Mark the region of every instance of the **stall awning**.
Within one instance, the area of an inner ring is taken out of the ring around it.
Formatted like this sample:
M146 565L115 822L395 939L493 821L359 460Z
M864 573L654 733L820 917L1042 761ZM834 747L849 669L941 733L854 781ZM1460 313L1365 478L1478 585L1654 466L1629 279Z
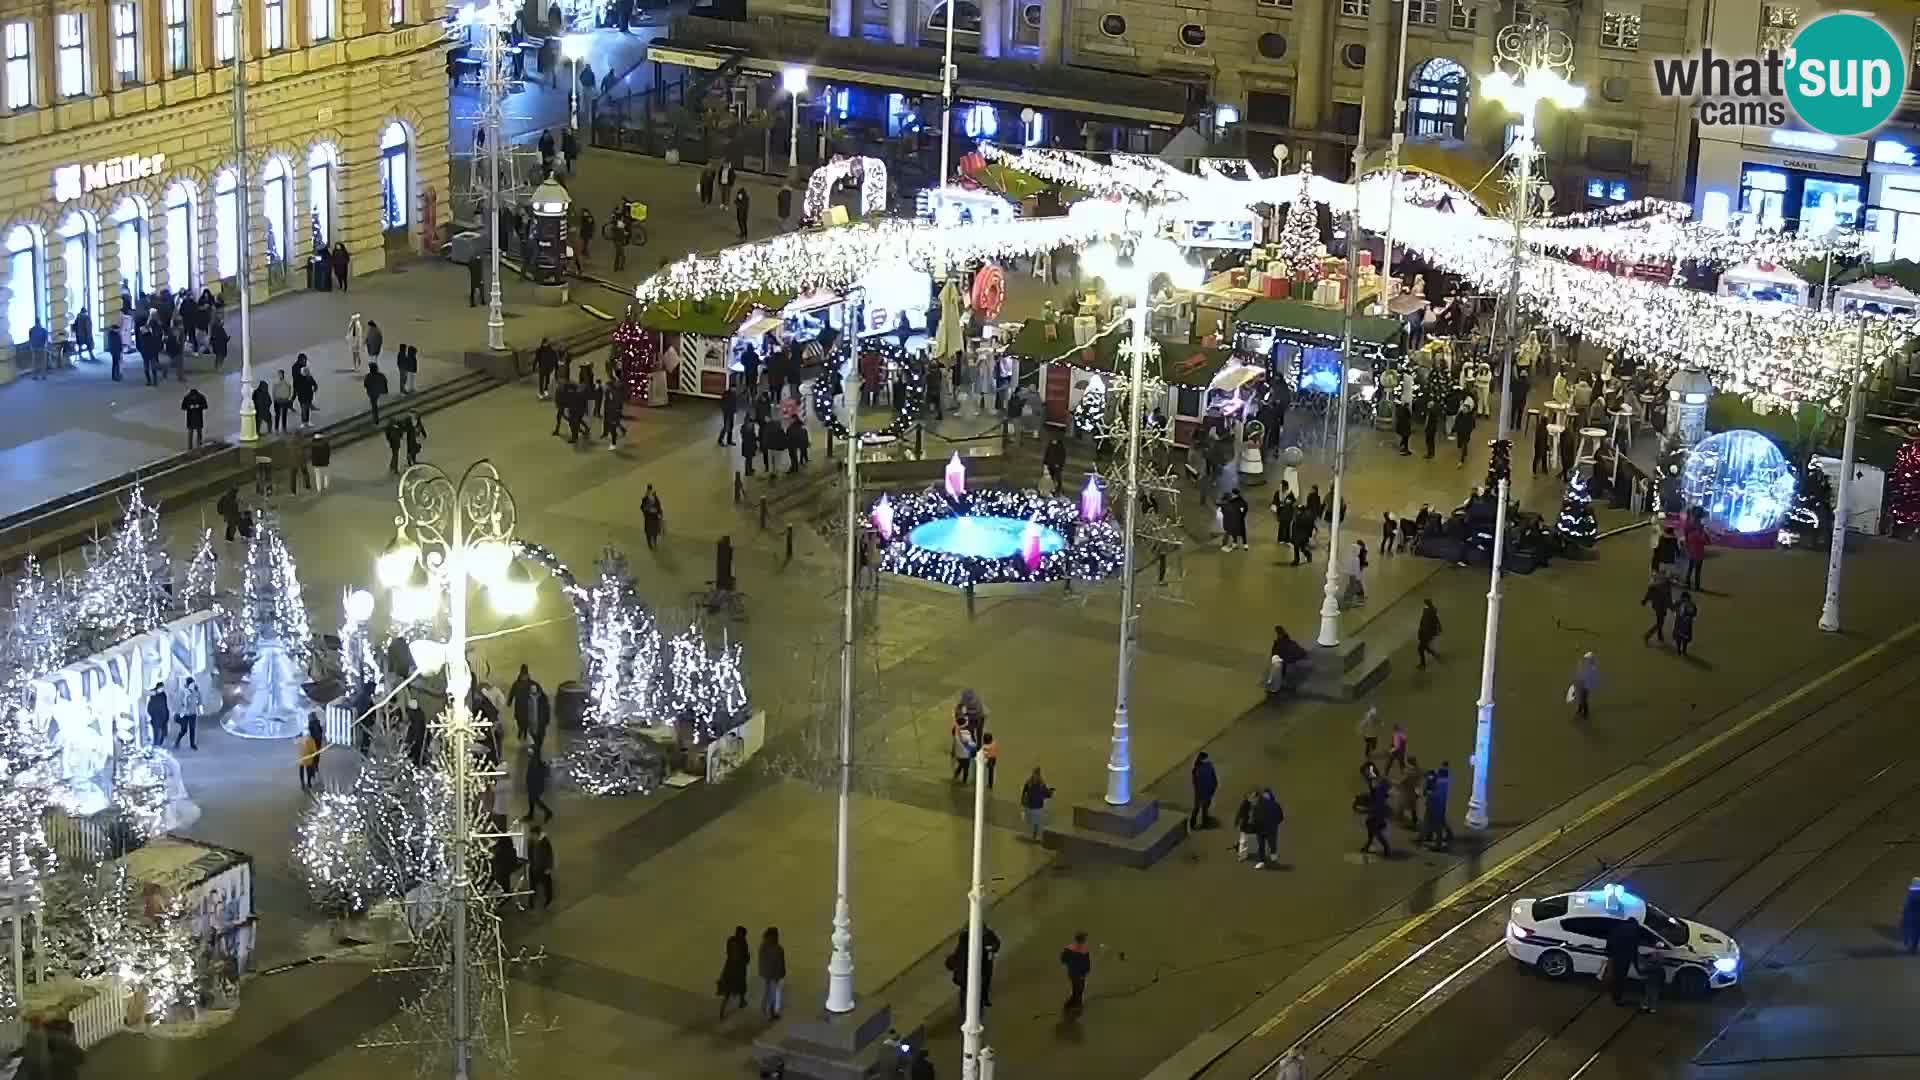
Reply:
M1248 303L1232 316L1236 329L1257 329L1270 331L1283 340L1318 347L1339 347L1342 343L1345 331L1344 312L1298 301L1278 299L1259 299ZM1355 347L1368 354L1377 353L1393 359L1403 355L1406 325L1398 319L1375 316L1357 316L1353 319L1352 334Z

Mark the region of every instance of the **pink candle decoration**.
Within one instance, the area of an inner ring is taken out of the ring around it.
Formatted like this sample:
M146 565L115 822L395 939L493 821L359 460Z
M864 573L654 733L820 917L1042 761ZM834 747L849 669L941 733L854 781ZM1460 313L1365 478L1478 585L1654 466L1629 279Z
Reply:
M1090 523L1100 520L1104 514L1104 495L1093 476L1089 476L1087 483L1080 496L1079 504L1080 514L1083 521Z
M884 541L890 542L894 533L895 521L895 512L887 495L883 494L872 510L870 516L871 523Z
M965 469L957 452L954 452L945 468L945 491L951 498L958 499L965 493Z
M1035 517L1027 522L1021 538L1021 550L1023 559L1029 573L1036 572L1042 560L1042 539L1041 526Z

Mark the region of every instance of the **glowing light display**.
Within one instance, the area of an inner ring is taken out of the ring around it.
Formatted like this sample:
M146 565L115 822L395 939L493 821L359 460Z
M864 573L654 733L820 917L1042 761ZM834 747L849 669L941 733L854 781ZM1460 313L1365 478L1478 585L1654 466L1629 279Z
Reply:
M1681 479L1688 507L1704 507L1708 531L1724 535L1771 536L1782 523L1794 493L1795 477L1788 461L1771 439L1753 430L1733 430L1708 437L1691 450Z

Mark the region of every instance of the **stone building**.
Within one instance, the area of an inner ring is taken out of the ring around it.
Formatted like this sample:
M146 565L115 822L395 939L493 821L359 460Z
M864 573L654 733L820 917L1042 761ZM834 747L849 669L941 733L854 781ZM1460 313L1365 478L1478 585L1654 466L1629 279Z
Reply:
M239 187L245 183L252 298L309 286L308 259L316 244L345 243L355 276L384 267L390 257L428 246L437 222L447 220L448 98L439 10L421 0L0 0L0 307L9 341L22 341L37 321L59 339L82 308L92 311L97 332L119 308L120 289L211 288L233 299L239 254ZM246 162L237 163L232 75L236 42L245 48Z

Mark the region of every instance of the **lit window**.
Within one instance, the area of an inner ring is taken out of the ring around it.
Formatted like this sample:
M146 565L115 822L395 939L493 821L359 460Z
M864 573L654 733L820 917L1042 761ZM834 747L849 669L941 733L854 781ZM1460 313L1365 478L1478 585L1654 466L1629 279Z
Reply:
M189 30L189 0L165 0L164 16L165 20L168 75L178 75L192 71L191 42Z
M219 279L236 278L239 264L237 186L234 171L226 170L217 177L214 184L214 199L217 270Z
M83 97L88 93L87 81L88 69L85 34L85 14L77 12L58 14L55 19L57 92L62 99Z
M236 47L235 0L213 0L213 12L215 25L214 42L214 57L216 62L224 64L234 61Z
M309 28L309 40L315 42L327 41L333 37L335 20L335 0L308 0Z
M963 125L968 137L976 139L993 139L997 134L997 112L992 105L984 103L974 103L965 109Z
M1589 179L1586 186L1586 193L1588 198L1596 200L1605 199L1607 184L1603 179Z
M1605 47L1633 50L1639 48L1641 37L1641 15L1637 12L1625 12L1607 11L1603 13L1600 35L1600 44Z
M31 107L33 77L30 26L26 21L7 23L4 28L4 75L5 107L11 111Z
M1628 187L1626 182L1615 180L1609 186L1608 197L1611 201L1620 202L1626 201L1628 197Z
M405 0L389 0L389 25L396 27L406 25Z
M1434 26L1438 24L1440 7L1442 0L1407 0L1408 8L1407 16L1410 23L1415 25Z
M114 3L111 10L113 62L116 84L123 87L138 84L140 77L138 26L139 18L137 4L129 1Z
M1452 0L1451 7L1450 24L1452 29L1470 31L1477 29L1477 18L1478 12L1473 0Z
M262 15L262 34L266 50L273 52L286 48L286 0L263 0Z
M165 194L165 214L167 287L175 291L190 288L194 283L195 252L198 230L196 226L197 214L191 189L181 182L176 182L168 188Z
M1351 17L1365 17L1370 16L1371 0L1341 0L1341 15Z
M1800 24L1800 14L1797 7L1784 4L1762 4L1759 31L1759 46L1762 53L1770 51L1786 52L1790 49Z

